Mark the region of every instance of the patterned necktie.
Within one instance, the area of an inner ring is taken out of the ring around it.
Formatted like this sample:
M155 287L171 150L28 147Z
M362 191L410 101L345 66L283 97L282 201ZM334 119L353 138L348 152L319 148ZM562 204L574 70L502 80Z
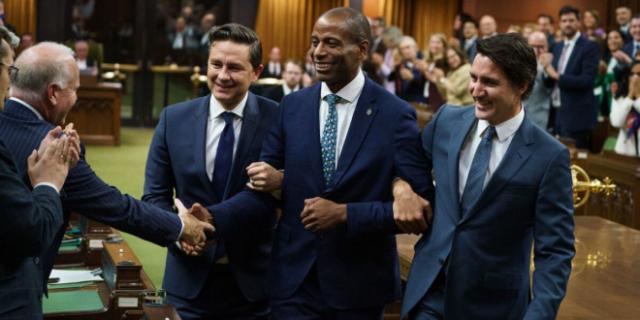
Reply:
M224 196L224 192L231 169L233 157L233 150L235 138L233 124L234 114L230 112L224 112L222 115L225 122L225 126L219 139L214 165L214 171L212 177L212 181L216 195L221 202Z
M462 197L462 212L465 216L468 212L478 200L484 187L484 181L490 160L492 144L492 140L496 133L495 127L489 126L485 131L480 143L477 148L471 165Z
M325 186L329 188L332 176L335 170L336 143L337 129L337 117L336 104L341 99L338 95L330 94L325 97L329 107L328 114L321 139L321 149L323 169L323 174L325 181Z

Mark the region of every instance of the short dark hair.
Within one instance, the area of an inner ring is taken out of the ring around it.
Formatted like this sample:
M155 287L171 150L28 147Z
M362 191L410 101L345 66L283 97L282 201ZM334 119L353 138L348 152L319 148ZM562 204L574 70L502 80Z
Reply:
M253 68L256 69L260 66L262 59L262 48L260 40L255 32L247 27L237 23L227 23L227 24L212 27L209 32L209 43L210 47L217 41L230 41L236 43L249 45L250 49L250 61Z
M340 17L344 22L346 27L344 28L353 42L359 44L365 41L370 44L372 38L370 26L367 18L360 12L352 8L344 7L339 7L328 10L327 12L323 13L321 17Z
M527 40L522 35L514 33L506 33L483 39L478 40L477 45L477 53L487 57L504 72L509 82L513 87L520 88L527 87L520 99L527 99L532 90L537 71L537 62L535 54L533 50L528 44Z
M563 15L569 14L573 13L576 17L577 20L580 20L580 10L575 7L568 5L566 5L561 8L559 12L559 17L561 17Z
M479 28L479 24L475 19L471 18L472 19L462 22L463 29L464 27L464 25L468 23L472 23L477 30Z
M373 21L375 21L379 27L386 27L386 23L385 22L384 17L380 16L373 18Z
M554 20L552 16L548 14L543 14L545 13L538 15L538 19L540 18L544 18L548 19L551 24L555 23L554 22Z

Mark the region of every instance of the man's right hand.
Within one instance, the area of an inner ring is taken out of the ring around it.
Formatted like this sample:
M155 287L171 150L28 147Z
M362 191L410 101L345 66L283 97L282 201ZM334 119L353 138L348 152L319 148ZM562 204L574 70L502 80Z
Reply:
M62 189L68 173L71 155L70 144L67 137L63 136L58 138L46 140L51 136L59 135L63 130L58 127L49 132L41 144L40 151L34 150L28 158L28 173L32 186L45 182L53 184L58 191Z
M409 184L403 180L399 179L393 183L393 194L394 198L393 207L394 220L399 229L404 233L417 234L423 233L431 222L432 218L432 209L429 202L418 195L414 192Z
M248 187L255 190L265 192L271 192L280 189L282 185L283 177L284 173L277 170L266 162L253 162L247 168L247 174L250 180L247 184Z
M183 228L181 236L179 240L183 250L190 255L199 255L206 246L207 242L207 233L210 237L214 233L215 229L211 223L212 219L210 214L207 209L197 203L187 210L186 208L179 199L175 199L175 204L179 211L178 215L182 222Z

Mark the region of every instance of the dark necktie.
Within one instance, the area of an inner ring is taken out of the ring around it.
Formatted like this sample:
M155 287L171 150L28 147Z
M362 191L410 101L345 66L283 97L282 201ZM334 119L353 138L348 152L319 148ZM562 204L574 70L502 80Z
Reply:
M212 177L212 181L216 195L219 201L222 201L224 197L224 193L225 189L231 169L235 136L234 133L233 124L234 114L229 112L224 112L222 115L225 122L225 126L219 139Z
M480 143L477 148L471 165L462 197L462 213L464 217L478 200L483 190L485 177L490 160L492 144L492 140L496 133L495 127L489 126L485 131Z
M321 139L321 147L323 170L323 174L325 181L325 186L329 188L332 176L335 170L335 156L336 148L337 126L337 116L336 105L340 98L338 95L330 94L325 97L329 107L327 119L326 119L323 132Z

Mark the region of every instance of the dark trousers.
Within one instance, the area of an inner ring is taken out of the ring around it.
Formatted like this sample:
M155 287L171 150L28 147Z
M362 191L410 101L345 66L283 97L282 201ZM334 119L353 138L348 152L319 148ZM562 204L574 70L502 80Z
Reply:
M411 312L409 318L413 320L439 320L444 319L444 315L445 283L445 276L444 271L441 271L432 285L424 296L418 303Z
M565 137L573 139L575 143L576 148L581 149L586 149L590 150L591 148L592 134L592 130L574 131L567 131L560 128L559 132L558 132L561 137Z
M358 309L336 309L329 306L323 297L319 287L316 268L314 267L307 276L300 288L290 297L286 299L272 299L271 306L272 315L274 320L287 320L291 319L302 320L369 320L382 319L384 306Z
M268 319L269 315L269 310L268 301L249 302L241 291L228 265L220 265L216 264L210 273L207 282L198 296L194 299L187 299L167 293L167 301L174 306L180 316L184 320L200 319L213 320L241 320Z

